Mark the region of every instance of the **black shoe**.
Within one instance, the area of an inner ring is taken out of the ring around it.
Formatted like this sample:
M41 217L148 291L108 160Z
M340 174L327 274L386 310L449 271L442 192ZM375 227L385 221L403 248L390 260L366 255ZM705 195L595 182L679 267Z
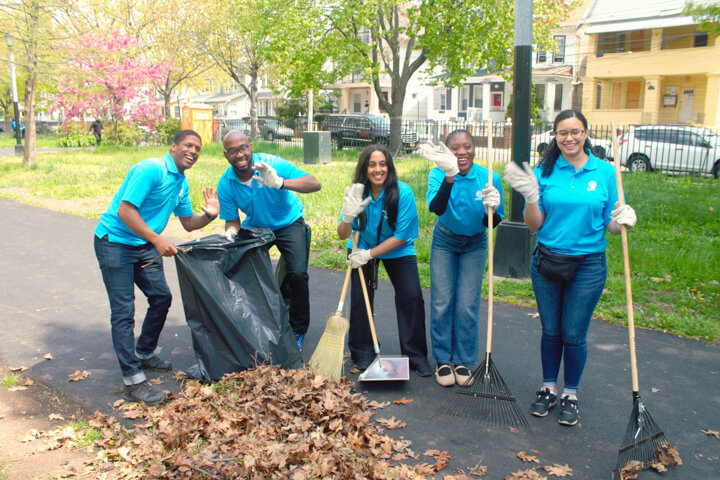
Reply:
M166 397L164 393L153 389L148 385L147 380L141 383L133 385L126 385L124 388L124 398L131 402L143 402L147 405L154 405L165 401Z
M152 370L169 371L173 369L172 365L169 361L165 361L156 356L154 356L148 359L141 359L141 365L143 370Z
M579 415L578 410L578 403L576 399L571 399L566 396L561 399L560 406L561 404L561 410L558 422L563 425L572 426L577 424Z
M427 377L432 376L434 372L433 371L428 362L414 367L413 368L416 374L421 377Z
M550 390L546 388L542 390L537 392L537 399L531 404L530 411L532 415L540 417L544 417L548 414L549 410L557 404L557 396L549 391Z

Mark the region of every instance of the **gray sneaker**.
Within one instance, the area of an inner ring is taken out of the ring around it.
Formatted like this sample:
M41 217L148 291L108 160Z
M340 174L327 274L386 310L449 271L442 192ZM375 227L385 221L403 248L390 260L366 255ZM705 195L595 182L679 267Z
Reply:
M546 388L537 392L537 399L531 404L530 411L532 415L540 417L545 417L548 413L550 409L554 407L557 403L557 396L549 391L550 390Z
M563 425L572 426L577 424L579 415L578 410L578 404L577 400L570 399L566 396L561 399L561 410L558 422Z
M154 405L165 401L166 397L164 393L153 389L148 385L147 380L141 383L133 385L126 385L124 388L124 398L131 402L143 402L147 405Z
M163 360L156 356L154 356L148 359L141 359L141 365L143 370L150 370L171 371L173 367L172 366L171 362Z

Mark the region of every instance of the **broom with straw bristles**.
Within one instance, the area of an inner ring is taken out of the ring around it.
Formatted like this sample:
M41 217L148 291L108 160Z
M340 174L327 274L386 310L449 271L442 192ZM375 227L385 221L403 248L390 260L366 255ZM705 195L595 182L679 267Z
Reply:
M309 363L310 367L322 374L333 378L339 380L343 374L344 354L345 336L349 328L349 321L342 314L344 304L348 288L352 268L348 265L347 271L345 276L338 306L337 311L330 315L327 321L325 330L319 341L317 346L310 359ZM357 237L352 235L352 244L354 249L357 242Z

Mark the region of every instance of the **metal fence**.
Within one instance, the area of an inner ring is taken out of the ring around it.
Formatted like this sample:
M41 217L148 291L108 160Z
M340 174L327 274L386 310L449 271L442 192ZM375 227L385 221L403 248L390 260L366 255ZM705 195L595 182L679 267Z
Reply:
M631 171L655 171L675 174L680 173L719 177L720 143L717 131L708 128L692 127L685 125L631 125L617 127L621 165ZM506 163L512 160L512 125L508 123L493 123L492 132L488 132L487 123L468 120L446 121L424 120L402 120L402 137L405 150L409 152L422 142L442 143L453 130L465 129L473 135L476 146L476 157L482 160L486 159L488 138L492 137L495 163ZM340 142L336 140L338 129L321 123L313 128L317 130L331 130L333 137L333 149L360 149L372 142L388 144L388 136L386 132L359 129L343 133ZM588 133L593 153L600 159L611 161L615 155L612 146L612 131L610 125L597 125L591 127ZM551 126L532 126L530 142L530 164L536 164L552 139ZM273 141L285 145L302 146L302 132L306 130L307 121L303 118L296 120L292 138ZM241 120L224 122L223 130L240 129L249 133L249 125Z

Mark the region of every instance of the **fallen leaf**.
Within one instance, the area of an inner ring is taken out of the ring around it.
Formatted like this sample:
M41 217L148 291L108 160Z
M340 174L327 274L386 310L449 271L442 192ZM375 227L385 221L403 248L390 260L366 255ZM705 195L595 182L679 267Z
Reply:
M149 385L157 385L165 383L163 382L165 381L161 378L157 377L156 378L150 379L148 382Z
M533 469L526 470L520 470L505 477L505 480L547 480L547 477L543 476Z
M427 463L421 463L416 465L415 466L415 470L418 474L423 475L432 475L436 473L435 471L435 467L434 466Z
M34 381L32 379L28 378L27 377L22 385L25 386L30 386L34 385Z
M519 433L519 430L516 428L512 427L508 427L508 430L513 433Z
M379 409L384 408L390 405L390 402L384 402L380 403L376 401L372 400L374 401L368 402L368 407L376 409Z
M396 400L392 403L399 404L401 404L406 405L413 402L413 399L407 399L406 397L402 397L402 398Z
M378 418L376 421L384 427L390 429L395 429L404 428L406 425L406 423L399 420L396 420L394 416L389 419L382 418Z
M653 393L657 393L661 391L660 389L653 387L651 389L652 394Z
M27 390L27 387L23 386L14 386L14 387L7 388L9 392L22 391Z
M47 353L42 357L46 360L53 360L53 358L52 354L48 353Z
M480 464L478 464L469 471L470 475L481 477L488 473L488 467Z
M679 455L678 451L676 446L670 445L663 445L659 450L657 460L661 463L667 466L675 466L682 465L682 460Z
M439 450L433 449L428 449L430 450L426 450L423 454L424 456L435 457L439 455L440 455L441 452Z
M719 431L709 430L701 430L701 432L706 434L707 435L713 436L718 439L720 439L720 433Z
M90 375L90 372L86 371L87 370L79 371L81 370L76 370L73 374L69 375L69 382L72 382L84 380L86 378Z
M620 471L620 480L636 480L643 469L643 463L636 460L630 460L623 467Z
M532 456L528 455L523 451L516 453L516 456L522 460L524 462L532 462L539 463L539 461L536 456Z
M19 366L21 367L11 367L10 370L12 372L23 372L27 370L28 368L24 366Z
M532 318L536 318L540 316L539 312L534 312L536 313L528 313L527 315L531 317Z
M126 401L123 399L119 399L113 403L112 406L116 408L123 404Z
M549 473L547 474L553 475L559 477L573 476L572 470L568 464L562 465L558 464L554 464L551 466L546 466L542 467Z
M662 473L666 471L667 471L667 467L663 464L658 462L653 462L655 463L651 463L650 467L656 470L657 472Z
M48 418L51 420L64 420L64 418L62 415L54 413L51 413Z

